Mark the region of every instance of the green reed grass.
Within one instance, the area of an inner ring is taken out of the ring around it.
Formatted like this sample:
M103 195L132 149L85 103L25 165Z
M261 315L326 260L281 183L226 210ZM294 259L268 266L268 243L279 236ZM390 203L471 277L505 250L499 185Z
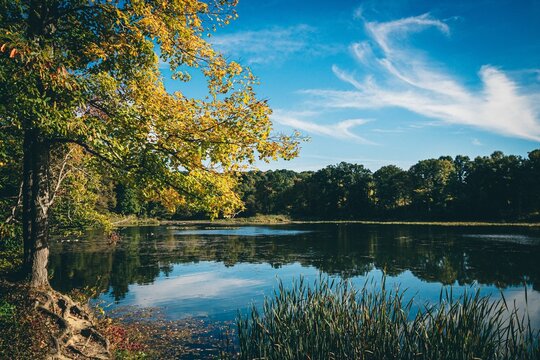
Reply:
M540 359L539 331L532 328L526 309L520 312L514 303L509 305L503 297L497 300L480 295L479 290L472 290L458 297L453 296L451 289L442 290L438 303L422 306L419 310L413 299L404 302L404 292L398 288L388 289L385 276L379 285L372 278L358 290L348 282L321 278L310 287L303 278L295 282L291 289L286 289L281 281L273 296L266 298L261 312L254 305L247 315L238 315L239 359L430 359Z

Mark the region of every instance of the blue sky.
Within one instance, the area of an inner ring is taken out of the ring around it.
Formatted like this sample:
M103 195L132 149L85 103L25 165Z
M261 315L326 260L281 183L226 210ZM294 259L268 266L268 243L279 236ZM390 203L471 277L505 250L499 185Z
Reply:
M286 168L296 170L314 170L343 161L363 164L373 170L390 163L406 169L419 160L447 155L488 155L496 150L526 156L527 152L540 147L540 1L505 1L462 0L448 1L378 0L363 1L335 0L240 0L237 10L239 18L226 27L219 29L211 41L230 59L249 66L260 79L259 96L268 100L274 111L272 118L277 132L291 133L295 128L312 139L303 145L300 157L292 161L259 165L263 169ZM196 95L203 89L194 82L190 91ZM182 85L167 82L168 89L173 90Z

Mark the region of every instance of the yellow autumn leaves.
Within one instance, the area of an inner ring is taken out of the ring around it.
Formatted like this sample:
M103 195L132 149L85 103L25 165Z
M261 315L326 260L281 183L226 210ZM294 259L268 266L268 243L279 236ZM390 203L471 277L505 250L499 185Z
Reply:
M10 118L12 129L37 129L54 144L79 146L109 173L140 187L148 197L160 199L170 211L185 201L214 215L232 216L242 205L234 190L237 172L254 164L257 159L266 160L281 158L289 159L297 155L298 145L295 136L274 136L269 116L271 112L266 102L259 99L254 90L257 80L249 69L229 60L213 49L207 38L213 31L236 17L234 9L237 1L161 0L86 1L70 0L61 6L56 2L36 2L28 9L23 1L17 1L9 6L20 6L19 12L33 11L33 23L23 17L0 23L0 33L10 35L0 40L0 85L0 90L10 89L7 106L0 108L0 118ZM200 72L207 81L207 97L200 99L189 98L181 93L172 94L166 91L159 65L160 61L169 65L174 76L188 81L190 72Z

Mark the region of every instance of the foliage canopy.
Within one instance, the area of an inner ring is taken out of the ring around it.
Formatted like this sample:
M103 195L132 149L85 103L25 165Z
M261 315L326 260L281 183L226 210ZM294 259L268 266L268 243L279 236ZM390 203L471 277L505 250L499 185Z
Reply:
M296 155L298 145L288 136L273 137L268 104L256 97L254 90L257 81L248 69L227 60L212 48L206 37L216 28L235 18L235 0L214 0L205 2L197 0L50 0L46 1L0 0L0 156L14 139L21 145L26 132L30 132L53 148L63 148L65 153L72 147L81 147L86 155L92 155L108 173L144 186L145 197L165 200L169 207L188 201L217 215L232 215L242 204L233 191L235 181L234 172L260 159L290 158ZM189 69L202 72L207 80L208 96L203 99L192 99L179 92L167 93L159 67L161 63L168 64L175 78L189 82ZM10 161L2 158L2 166Z

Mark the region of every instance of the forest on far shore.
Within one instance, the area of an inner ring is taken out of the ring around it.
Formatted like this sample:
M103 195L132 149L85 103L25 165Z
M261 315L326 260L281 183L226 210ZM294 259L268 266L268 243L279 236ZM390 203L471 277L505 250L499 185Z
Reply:
M391 165L385 166L374 172L361 165L342 162L334 166L329 166L315 172L296 172L285 170L245 173L239 187L246 209L239 215L248 217L257 214L286 214L298 219L319 219L332 220L345 219L368 220L447 220L534 221L540 219L540 149L529 152L527 158L495 152L491 156L477 157L473 160L466 156L443 156L436 159L421 160L407 170Z
M246 217L262 214L280 214L303 220L413 220L466 221L538 221L540 217L540 150L534 150L524 157L495 152L489 156L477 157L471 160L468 156L445 156L434 159L421 160L407 170L391 165L385 166L373 172L362 165L343 162L315 171L297 172L289 170L253 171L242 173L239 178L237 189L245 205L245 209L238 213L236 217ZM114 214L177 220L186 219L208 219L207 214L187 204L168 210L162 203L146 198L144 192L128 185L102 175L85 183L84 189L80 189L80 179L76 189L70 189L69 182L53 210L53 223L75 228L99 224ZM2 190L4 199L10 190L14 197L17 189L15 180L4 173L3 178L11 181L11 189L7 185Z

